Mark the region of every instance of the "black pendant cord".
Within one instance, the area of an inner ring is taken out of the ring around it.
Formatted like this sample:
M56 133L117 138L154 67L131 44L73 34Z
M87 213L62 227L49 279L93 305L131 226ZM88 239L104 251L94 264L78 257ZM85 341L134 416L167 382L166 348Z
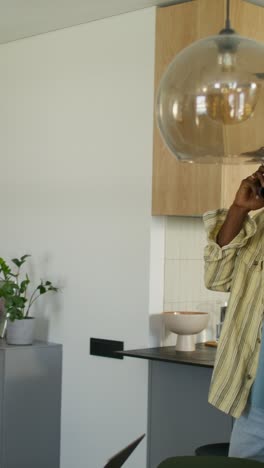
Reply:
M226 0L226 15L225 24L225 28L220 31L220 34L233 34L236 32L231 28L230 11L230 0Z
M230 14L230 0L226 0L226 15L225 28L226 30L230 30L231 29Z

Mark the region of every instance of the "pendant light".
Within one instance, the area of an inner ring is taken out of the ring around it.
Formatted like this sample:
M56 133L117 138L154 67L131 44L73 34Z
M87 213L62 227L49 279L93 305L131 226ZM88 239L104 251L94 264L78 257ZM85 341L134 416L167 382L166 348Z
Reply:
M177 54L163 76L158 90L156 107L157 121L161 134L166 144L172 153L179 161L195 163L203 163L242 164L264 161L264 44L238 35L231 27L230 20L230 1L226 0L226 15L225 28L216 35L197 41Z

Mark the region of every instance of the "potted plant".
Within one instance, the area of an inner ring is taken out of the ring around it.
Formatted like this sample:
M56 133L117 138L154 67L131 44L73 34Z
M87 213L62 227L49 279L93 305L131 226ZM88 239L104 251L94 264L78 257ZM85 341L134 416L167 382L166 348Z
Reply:
M29 315L32 305L44 294L48 292L55 292L59 289L53 286L52 281L45 281L41 280L39 284L35 287L32 293L28 295L28 287L31 282L28 274L22 275L21 268L30 255L24 255L20 258L15 258L11 260L15 268L9 266L3 258L0 258L0 314L5 317L7 326L6 335L7 344L27 345L33 343L35 321L33 316Z

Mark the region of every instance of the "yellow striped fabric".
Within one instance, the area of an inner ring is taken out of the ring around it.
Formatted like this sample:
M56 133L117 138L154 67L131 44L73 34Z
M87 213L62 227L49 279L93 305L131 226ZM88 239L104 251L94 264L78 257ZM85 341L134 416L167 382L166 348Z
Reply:
M205 228L207 232L208 240L204 253L205 267L205 284L208 289L216 291L230 292L227 310L217 350L216 359L209 392L209 402L219 409L237 418L241 415L246 405L250 391L256 375L259 357L264 307L264 274L263 270L264 252L263 242L264 230L264 211L260 211L253 217L248 216L241 231L229 244L221 248L216 242L216 236L226 217L227 210L218 210L205 213L203 217Z

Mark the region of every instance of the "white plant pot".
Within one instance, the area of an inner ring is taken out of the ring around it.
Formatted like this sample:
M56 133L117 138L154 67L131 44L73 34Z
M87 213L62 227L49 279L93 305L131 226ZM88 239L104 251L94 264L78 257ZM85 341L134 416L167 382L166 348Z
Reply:
M24 319L12 321L8 320L7 325L6 340L8 344L13 345L32 345L34 337L35 321L34 317L29 317Z

